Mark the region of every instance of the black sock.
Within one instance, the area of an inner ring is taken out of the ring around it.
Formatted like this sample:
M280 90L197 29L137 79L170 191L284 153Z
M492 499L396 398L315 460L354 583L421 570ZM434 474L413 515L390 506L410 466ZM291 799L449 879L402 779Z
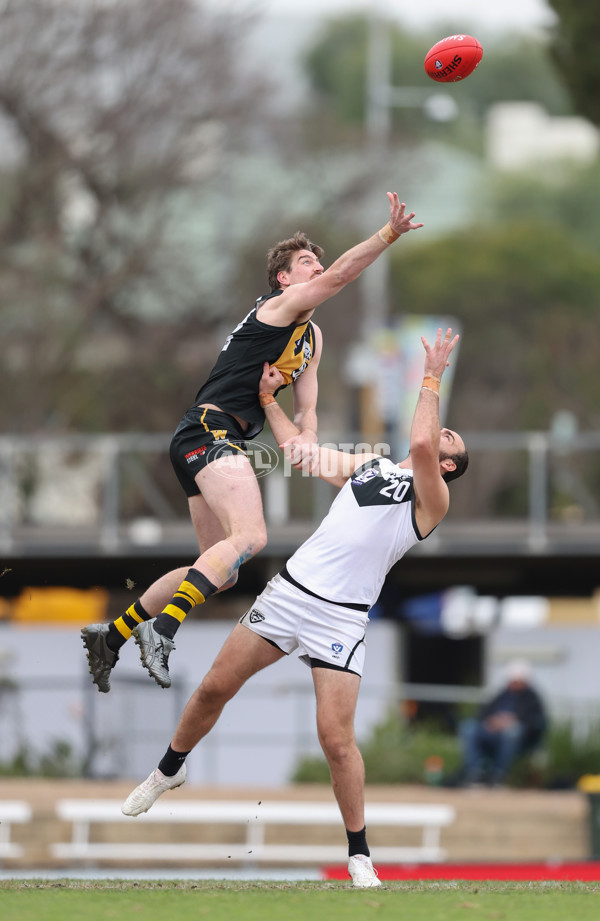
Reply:
M370 851L366 839L366 826L361 830L356 832L352 832L346 829L349 848L349 858L358 854L370 856Z
M183 621L191 609L198 604L202 604L213 594L218 590L202 573L192 567L188 572L184 580L167 606L156 618L153 626L157 633L172 639Z
M189 752L180 752L174 751L170 744L167 751L161 760L158 765L159 770L166 776L172 776L176 774L184 762Z
M117 652L131 636L132 630L140 623L151 619L150 615L146 612L138 598L127 610L123 615L110 624L106 640L108 646L112 651Z

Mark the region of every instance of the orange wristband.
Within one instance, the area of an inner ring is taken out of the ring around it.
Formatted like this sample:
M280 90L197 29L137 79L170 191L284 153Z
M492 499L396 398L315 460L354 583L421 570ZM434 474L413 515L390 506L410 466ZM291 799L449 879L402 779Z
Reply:
M259 393L259 402L261 407L263 408L272 403L276 402L274 395L271 393Z
M389 245L399 238L400 234L395 231L392 227L389 221L378 233L379 238L387 245Z
M426 389L438 394L439 394L440 384L440 380L432 376L424 376L422 384L422 389Z

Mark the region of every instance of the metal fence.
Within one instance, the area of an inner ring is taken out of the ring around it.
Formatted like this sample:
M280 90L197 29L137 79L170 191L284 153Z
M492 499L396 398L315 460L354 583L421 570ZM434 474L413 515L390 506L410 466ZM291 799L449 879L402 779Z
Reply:
M0 436L0 553L9 556L43 553L118 555L145 548L177 553L195 543L185 501L168 460L169 434L137 434ZM549 432L465 432L471 460L469 483L474 483L478 466L501 465L496 475L495 491L500 511L509 480L514 494L507 514L489 511L481 516L453 508L444 524L427 542L427 553L475 546L491 550L506 545L523 552L542 552L557 545L594 552L600 549L600 510L595 494L600 478L600 433L573 433L566 441ZM306 537L325 512L336 491L316 477L303 477L290 469L268 436L260 443L251 443L251 456L262 490L272 549L286 552ZM350 450L358 441L351 437L321 440ZM520 470L517 490L512 472Z
M170 695L153 694L147 678L114 675L114 694L100 697L86 675L80 680L71 676L34 679L4 687L0 696L0 738L3 754L1 761L7 764L20 752L31 768L43 758L48 774L101 778L145 776L165 747L191 688L185 682L174 680ZM261 783L286 784L304 756L321 756L315 728L313 684L291 681L272 686L249 683L242 696L231 703L232 717L222 721L202 741L191 760L195 782L210 785L252 783L253 774ZM358 737L364 742L376 724L396 712L400 721L404 702L435 703L452 707L477 706L489 697L489 690L479 687L365 681L361 688L359 709L366 708L368 720L358 718ZM548 701L551 721L568 723L582 739L598 728L598 700L569 700L560 696ZM59 717L41 731L35 715L41 708ZM59 715L81 708L81 716L76 725ZM256 716L276 712L286 717L273 721Z

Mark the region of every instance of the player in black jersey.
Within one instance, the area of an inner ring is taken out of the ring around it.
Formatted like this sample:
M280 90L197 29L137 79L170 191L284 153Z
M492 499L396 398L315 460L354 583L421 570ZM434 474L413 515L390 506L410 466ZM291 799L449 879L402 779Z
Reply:
M310 666L315 694L318 737L329 766L332 785L348 838L348 870L356 888L375 888L381 885L372 863L365 824L364 763L355 739L354 720L365 656L365 638L369 611L378 596L388 571L419 541L426 539L450 508L448 482L464 474L469 462L464 442L459 433L440 427L438 394L441 380L458 339L449 328L444 337L440 328L432 345L422 338L425 351L424 375L412 422L409 455L399 463L373 454L352 454L318 446L313 457L313 472L340 490L322 523L272 579L235 626L199 687L189 698L169 746L157 768L129 795L121 809L125 815L136 816L149 810L160 795L186 782L186 757L215 725L225 706L254 674L288 655L297 654ZM265 412L280 447L299 432L275 400ZM281 383L278 370L265 365L260 389L273 393Z
M311 321L314 309L355 279L403 234L422 226L395 193L388 193L389 221L382 229L341 255L326 271L320 262L323 250L301 233L272 247L268 255L268 271L271 293L261 298L227 338L210 375L176 429L171 446L171 461L186 494L201 553L191 568L181 567L162 576L112 624L92 624L81 631L94 683L104 692L110 689L110 671L118 659L120 647L133 635L140 649L142 662L159 686L170 687L168 660L176 630L192 608L235 583L240 565L264 548L267 539L259 485L245 450L245 440L255 437L265 424L264 407L274 400L273 394L258 394L264 362L279 369L285 386L292 385L294 398L294 422L297 432L290 441L297 452L316 443L317 368L323 342L319 328Z

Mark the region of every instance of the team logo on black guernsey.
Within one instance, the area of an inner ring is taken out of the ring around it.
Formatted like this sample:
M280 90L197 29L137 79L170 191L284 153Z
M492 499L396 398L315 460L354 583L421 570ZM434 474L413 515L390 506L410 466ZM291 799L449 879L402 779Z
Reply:
M379 467L373 465L351 479L351 487L358 505L362 507L366 506L398 504L410 501L413 493L412 477L404 474L401 470L383 473Z
M255 624L265 620L265 616L261 612L256 609L252 609L249 613L249 617L250 623Z

